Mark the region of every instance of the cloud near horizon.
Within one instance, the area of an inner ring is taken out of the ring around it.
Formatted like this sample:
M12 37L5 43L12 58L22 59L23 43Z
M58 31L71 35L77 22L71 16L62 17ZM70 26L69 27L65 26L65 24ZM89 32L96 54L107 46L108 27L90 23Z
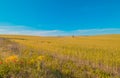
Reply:
M0 34L4 34L19 35L28 35L43 36L68 36L73 35L77 36L82 35L96 35L111 34L120 34L120 28L111 28L97 29L81 29L69 31L57 30L33 30L32 28L25 26L19 26L5 25L0 25Z

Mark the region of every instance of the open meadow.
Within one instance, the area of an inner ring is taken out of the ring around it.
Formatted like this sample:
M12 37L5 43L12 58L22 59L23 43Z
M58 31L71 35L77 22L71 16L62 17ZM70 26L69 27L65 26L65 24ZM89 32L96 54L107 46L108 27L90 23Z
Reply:
M120 78L120 35L111 35L91 36L69 36L49 37L29 36L6 35L0 35L0 78Z

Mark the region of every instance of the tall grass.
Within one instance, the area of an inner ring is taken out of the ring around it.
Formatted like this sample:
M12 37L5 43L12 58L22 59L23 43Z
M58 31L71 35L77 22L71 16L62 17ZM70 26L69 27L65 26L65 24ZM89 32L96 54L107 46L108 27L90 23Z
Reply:
M67 78L118 78L120 77L119 73L120 73L120 35L105 35L107 36L103 36L77 37L50 37L22 36L0 36L4 38L2 38L0 43L5 46L1 46L0 47L2 47L1 58L1 66L0 77L3 78L9 77L18 78ZM3 54L4 50L6 53L6 55ZM8 62L4 61L9 58ZM12 57L12 62L11 60Z

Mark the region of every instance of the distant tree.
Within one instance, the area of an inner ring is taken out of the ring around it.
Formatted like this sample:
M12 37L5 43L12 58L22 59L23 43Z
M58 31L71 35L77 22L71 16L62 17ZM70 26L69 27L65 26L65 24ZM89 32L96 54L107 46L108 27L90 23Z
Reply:
M76 36L72 35L72 39L73 38Z

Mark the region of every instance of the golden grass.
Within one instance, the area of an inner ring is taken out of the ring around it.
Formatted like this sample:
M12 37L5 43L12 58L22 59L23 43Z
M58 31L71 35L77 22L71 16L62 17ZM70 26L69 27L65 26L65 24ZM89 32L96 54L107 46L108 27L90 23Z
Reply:
M39 51L40 52L44 54L49 54L55 56L55 58L61 59L61 60L65 59L67 60L71 60L75 62L79 65L80 63L86 65L93 67L98 68L106 72L109 72L107 71L114 73L115 75L119 75L117 74L120 73L119 67L120 65L120 35L110 35L92 36L77 36L73 38L74 37L48 37L30 36L20 36L14 35L16 36L8 35L1 35L0 37L8 38L12 41L14 41L20 44L21 45L27 46L27 50L23 52L28 53L32 50L36 51L36 55L39 55ZM38 58L43 59L44 55L42 58L41 56ZM68 71L66 70L65 72L69 72L69 69ZM104 76L103 78L105 78Z

